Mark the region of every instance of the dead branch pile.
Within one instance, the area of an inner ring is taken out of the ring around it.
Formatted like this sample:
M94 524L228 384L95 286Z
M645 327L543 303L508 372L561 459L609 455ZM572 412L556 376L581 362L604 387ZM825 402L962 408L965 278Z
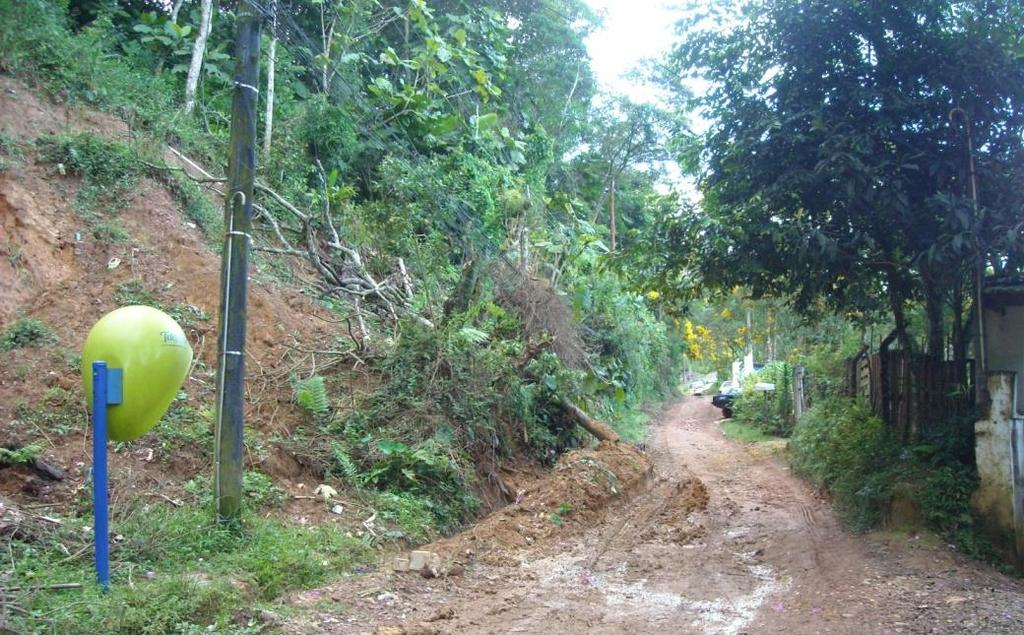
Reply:
M323 210L319 211L301 209L258 180L254 186L264 203L254 203L253 207L257 217L268 225L279 246L253 245L253 249L267 253L298 257L306 260L319 275L321 291L325 294L348 297L352 301L363 337L367 339L368 334L361 310L364 302L383 319L396 320L410 308L413 294L413 283L402 258L394 258L394 271L379 281L365 266L360 252L342 239L334 223L330 201L325 191ZM215 177L197 163L171 147L167 147L174 159L181 167L149 165L153 169L180 171L192 180L206 185L223 198L224 192L215 186L226 181L223 177ZM298 228L280 219L273 209L285 210L297 223ZM327 182L322 167L318 165L322 183ZM416 316L421 322L430 323L422 317Z
M578 369L585 368L585 352L577 321L565 297L552 287L546 279L534 277L499 260L495 277L497 283L497 303L510 311L520 319L528 339L535 340L550 336L552 349L566 366Z

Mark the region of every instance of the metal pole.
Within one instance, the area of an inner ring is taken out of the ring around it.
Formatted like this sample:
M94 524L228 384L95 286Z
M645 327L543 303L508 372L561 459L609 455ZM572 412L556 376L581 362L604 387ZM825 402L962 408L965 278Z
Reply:
M108 384L107 363L102 361L95 361L92 365L92 380L93 462L92 471L93 485L95 558L97 581L105 591L109 590L109 542L107 454L106 449L107 433Z
M250 0L245 0L239 5L235 46L236 58L228 172L228 193L225 210L225 225L227 229L222 258L222 290L220 314L216 433L215 438L214 495L218 520L229 521L237 519L241 511L243 467L244 375L248 262L256 157L256 111L258 92L260 25L257 13Z

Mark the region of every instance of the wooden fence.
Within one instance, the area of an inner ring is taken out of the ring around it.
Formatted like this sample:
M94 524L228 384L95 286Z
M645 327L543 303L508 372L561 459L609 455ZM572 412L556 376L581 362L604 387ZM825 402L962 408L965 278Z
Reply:
M951 416L968 414L973 406L972 374L968 364L945 361L926 355L894 351L881 354L858 356L847 361L847 391L850 396L860 396L869 403L874 413L889 424L903 441L913 441Z

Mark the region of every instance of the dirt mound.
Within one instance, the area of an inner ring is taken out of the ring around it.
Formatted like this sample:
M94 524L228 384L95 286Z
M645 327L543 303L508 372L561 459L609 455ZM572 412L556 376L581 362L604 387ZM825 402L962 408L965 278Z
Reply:
M428 548L448 559L469 555L498 565L510 558L508 551L531 546L555 534L590 524L612 499L631 494L644 485L652 473L652 465L647 456L629 444L603 442L594 448L575 450L562 456L553 471L519 490L515 502L483 519L471 528L450 538L438 542Z
M680 544L688 544L703 536L707 529L702 525L694 523L690 514L707 509L709 501L709 495L705 484L697 478L689 478L676 482L666 498L667 502L659 511L641 534L641 538L647 540L658 540Z

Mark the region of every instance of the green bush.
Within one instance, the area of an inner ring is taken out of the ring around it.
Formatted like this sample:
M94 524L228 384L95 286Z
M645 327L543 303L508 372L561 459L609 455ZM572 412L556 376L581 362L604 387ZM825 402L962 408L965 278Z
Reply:
M398 528L398 532L391 534L391 537L404 538L414 543L424 543L434 536L432 530L436 523L436 519L429 500L410 493L397 493L386 491L377 493L375 507L382 521L391 523Z
M977 479L974 472L962 465L942 465L929 470L923 477L917 499L922 511L923 519L928 526L946 536L962 536L964 531L973 527L973 518L971 512L970 499L977 486Z
M976 529L969 501L978 484L969 450L965 450L963 440L969 437L963 422L955 419L937 427L927 438L913 446L901 447L881 420L874 416L862 401L842 398L831 398L820 402L807 411L797 424L790 442L792 464L797 473L831 493L838 511L850 527L856 530L865 530L877 526L884 518L896 487L909 491L919 508L923 525L939 534L966 553L985 556L991 548Z
M332 470L359 486L422 502L432 516L431 525L447 533L473 518L480 504L474 495L476 458L510 456L514 448L525 446L531 454L553 461L562 449L578 443L574 426L550 401L555 394L576 395L578 374L567 370L550 351L540 354L529 363L523 373L516 366L516 358L523 352L523 344L512 337L519 334L519 325L498 306L485 302L472 306L467 312L452 315L442 327L431 329L411 320L402 323L400 339L379 367L387 381L341 421L322 423L324 431L334 437Z
M0 334L0 350L9 351L17 348L36 347L42 346L54 340L53 332L40 320L31 318L19 318Z
M472 519L479 507L479 502L472 493L468 457L460 457L456 451L443 448L433 438L411 447L401 443L382 439L376 441L371 456L379 457L367 471L359 477L362 482L386 491L413 495L419 498L434 516L434 525L443 533L451 533L463 523Z
M832 494L837 509L846 522L855 530L863 530L876 526L883 518L888 504L898 458L897 446L883 422L872 414L862 401L838 398L821 401L808 410L800 419L795 428L790 442L792 463L796 472Z
M78 133L40 137L36 142L41 160L54 164L63 173L81 177L82 183L75 200L76 210L84 219L97 222L118 212L128 204L137 190L137 184L143 173L143 167L138 154L131 146L123 142L109 140L90 133Z
M747 378L743 391L733 404L732 409L734 416L738 421L755 427L768 434L783 437L790 435L796 422L793 412L792 385L793 367L780 361L769 365ZM775 384L775 391L757 391L753 385L760 382Z

